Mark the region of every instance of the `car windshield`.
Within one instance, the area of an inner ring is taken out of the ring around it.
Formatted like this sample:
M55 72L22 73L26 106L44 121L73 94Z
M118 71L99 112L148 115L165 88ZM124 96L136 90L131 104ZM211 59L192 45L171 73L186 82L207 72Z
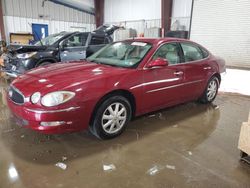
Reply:
M86 59L89 61L97 63L111 65L111 66L126 67L134 67L139 64L144 57L150 49L152 45L148 43L131 41L127 41L123 42L118 42L108 45L97 52L88 58Z
M41 39L41 43L40 41L38 41L34 44L37 46L40 46L42 41L42 44L47 46L52 45L63 37L64 37L66 33L64 32L61 33L53 34L48 36L48 37Z

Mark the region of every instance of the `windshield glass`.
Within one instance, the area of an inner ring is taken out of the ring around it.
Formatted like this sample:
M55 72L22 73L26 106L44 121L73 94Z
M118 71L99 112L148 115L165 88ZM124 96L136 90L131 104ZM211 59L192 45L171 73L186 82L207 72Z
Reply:
M64 37L66 33L64 31L63 33L59 33L50 35L48 37L41 39L43 45L52 45L63 37ZM36 46L40 46L41 44L40 40L39 42L38 40L35 44Z
M126 67L134 67L139 64L144 57L150 49L152 45L147 43L142 42L126 41L124 42L119 42L108 45L88 58L86 59L89 61L97 63L111 65L111 66Z

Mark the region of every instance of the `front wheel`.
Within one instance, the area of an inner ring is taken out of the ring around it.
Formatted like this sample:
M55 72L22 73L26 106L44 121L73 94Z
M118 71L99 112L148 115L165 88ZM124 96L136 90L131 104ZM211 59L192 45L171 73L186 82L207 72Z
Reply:
M217 95L219 86L219 81L217 77L215 76L213 76L208 82L207 86L201 98L200 97L200 102L205 103L205 104L213 102Z
M46 61L41 63L36 67L40 67L45 66L53 63L49 62Z
M102 103L98 108L95 114L93 115L95 116L92 125L90 125L90 129L91 133L101 139L110 139L115 137L119 135L124 131L126 124L130 121L132 113L131 106L129 102L125 97L121 96L113 96L109 98L108 98L104 101Z

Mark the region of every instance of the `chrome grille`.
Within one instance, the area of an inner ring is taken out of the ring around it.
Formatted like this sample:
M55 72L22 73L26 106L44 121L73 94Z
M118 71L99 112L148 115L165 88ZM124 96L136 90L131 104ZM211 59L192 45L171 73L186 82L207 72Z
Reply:
M24 104L25 99L23 95L19 90L12 86L10 86L8 91L8 95L11 100L15 103L20 105Z

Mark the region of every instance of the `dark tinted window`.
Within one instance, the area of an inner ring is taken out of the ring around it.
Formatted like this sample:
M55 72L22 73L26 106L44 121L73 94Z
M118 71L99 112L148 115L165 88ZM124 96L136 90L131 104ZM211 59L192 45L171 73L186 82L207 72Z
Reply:
M85 46L85 44L87 39L87 35L79 34L72 36L67 39L65 43L65 46L68 47L72 47Z
M181 43L181 46L183 50L185 61L185 62L194 61L200 60L203 59L203 54L199 47L192 44L186 43Z
M160 58L167 59L170 64L176 64L180 63L179 48L177 44L175 43L171 43L169 44L165 44L160 47L154 55L153 58L154 59Z
M90 43L90 45L96 45L105 44L105 38L103 37L92 36Z

